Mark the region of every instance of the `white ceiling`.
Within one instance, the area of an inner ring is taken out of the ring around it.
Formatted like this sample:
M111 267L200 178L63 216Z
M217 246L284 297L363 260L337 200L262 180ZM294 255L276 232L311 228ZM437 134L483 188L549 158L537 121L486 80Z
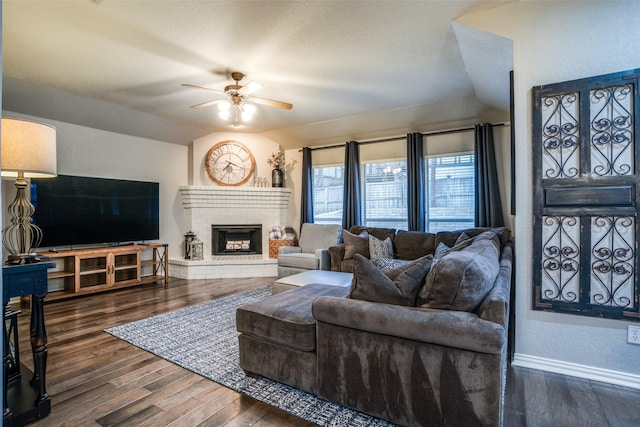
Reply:
M236 131L216 116L216 107L193 111L189 106L218 98L217 94L180 87L185 82L221 90L232 81L227 73L238 70L265 86L254 95L289 102L295 106L290 111L260 105L253 121L239 131L264 134L287 147L323 144L332 140L422 130L452 122L505 116L509 106L508 75L512 62L510 41L454 23L456 17L504 4L508 1L126 1L106 0L39 1L4 0L2 33L3 63L3 109L113 131L183 144L215 131Z

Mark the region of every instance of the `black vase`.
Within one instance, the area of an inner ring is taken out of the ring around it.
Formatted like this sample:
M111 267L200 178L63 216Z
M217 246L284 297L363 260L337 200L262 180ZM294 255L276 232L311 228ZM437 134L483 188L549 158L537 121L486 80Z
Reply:
M272 187L284 187L284 170L277 168L279 169L273 169L272 172Z

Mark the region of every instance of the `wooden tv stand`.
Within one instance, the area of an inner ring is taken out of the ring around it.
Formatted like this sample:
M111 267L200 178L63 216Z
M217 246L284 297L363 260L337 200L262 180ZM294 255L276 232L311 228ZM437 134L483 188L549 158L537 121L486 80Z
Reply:
M57 266L48 272L48 294L45 301L51 301L104 291L162 281L166 284L168 277L168 245L160 243L152 244L138 244L108 247L91 248L39 253L41 257L46 257Z

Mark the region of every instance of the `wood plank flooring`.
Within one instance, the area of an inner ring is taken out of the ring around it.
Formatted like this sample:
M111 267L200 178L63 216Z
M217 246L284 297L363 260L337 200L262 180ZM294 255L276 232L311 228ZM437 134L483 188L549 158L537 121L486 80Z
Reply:
M106 328L199 303L234 293L265 286L274 279L248 279L192 280L170 279L168 285L148 285L46 304L45 315L48 338L47 388L53 404L51 414L32 426L308 426L312 424L233 391L128 344L104 332ZM625 427L640 426L640 391L601 383L521 368L509 368L504 420L506 427L535 426ZM29 338L29 309L23 307L19 322L21 360L28 365L32 365Z

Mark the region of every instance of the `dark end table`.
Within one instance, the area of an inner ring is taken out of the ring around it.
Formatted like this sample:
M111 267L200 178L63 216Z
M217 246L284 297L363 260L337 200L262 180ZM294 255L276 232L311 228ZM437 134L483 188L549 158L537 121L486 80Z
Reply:
M47 269L52 268L56 265L51 262L40 262L21 265L3 266L3 305L5 312L11 297L31 296L30 340L33 354L34 366L33 371L21 363L19 364L20 374L12 376L12 380L7 379L11 362L8 331L3 322L4 339L3 358L3 426L20 426L47 416L51 410L51 400L46 391L45 378L46 380L47 340L43 311L44 299L47 294Z

